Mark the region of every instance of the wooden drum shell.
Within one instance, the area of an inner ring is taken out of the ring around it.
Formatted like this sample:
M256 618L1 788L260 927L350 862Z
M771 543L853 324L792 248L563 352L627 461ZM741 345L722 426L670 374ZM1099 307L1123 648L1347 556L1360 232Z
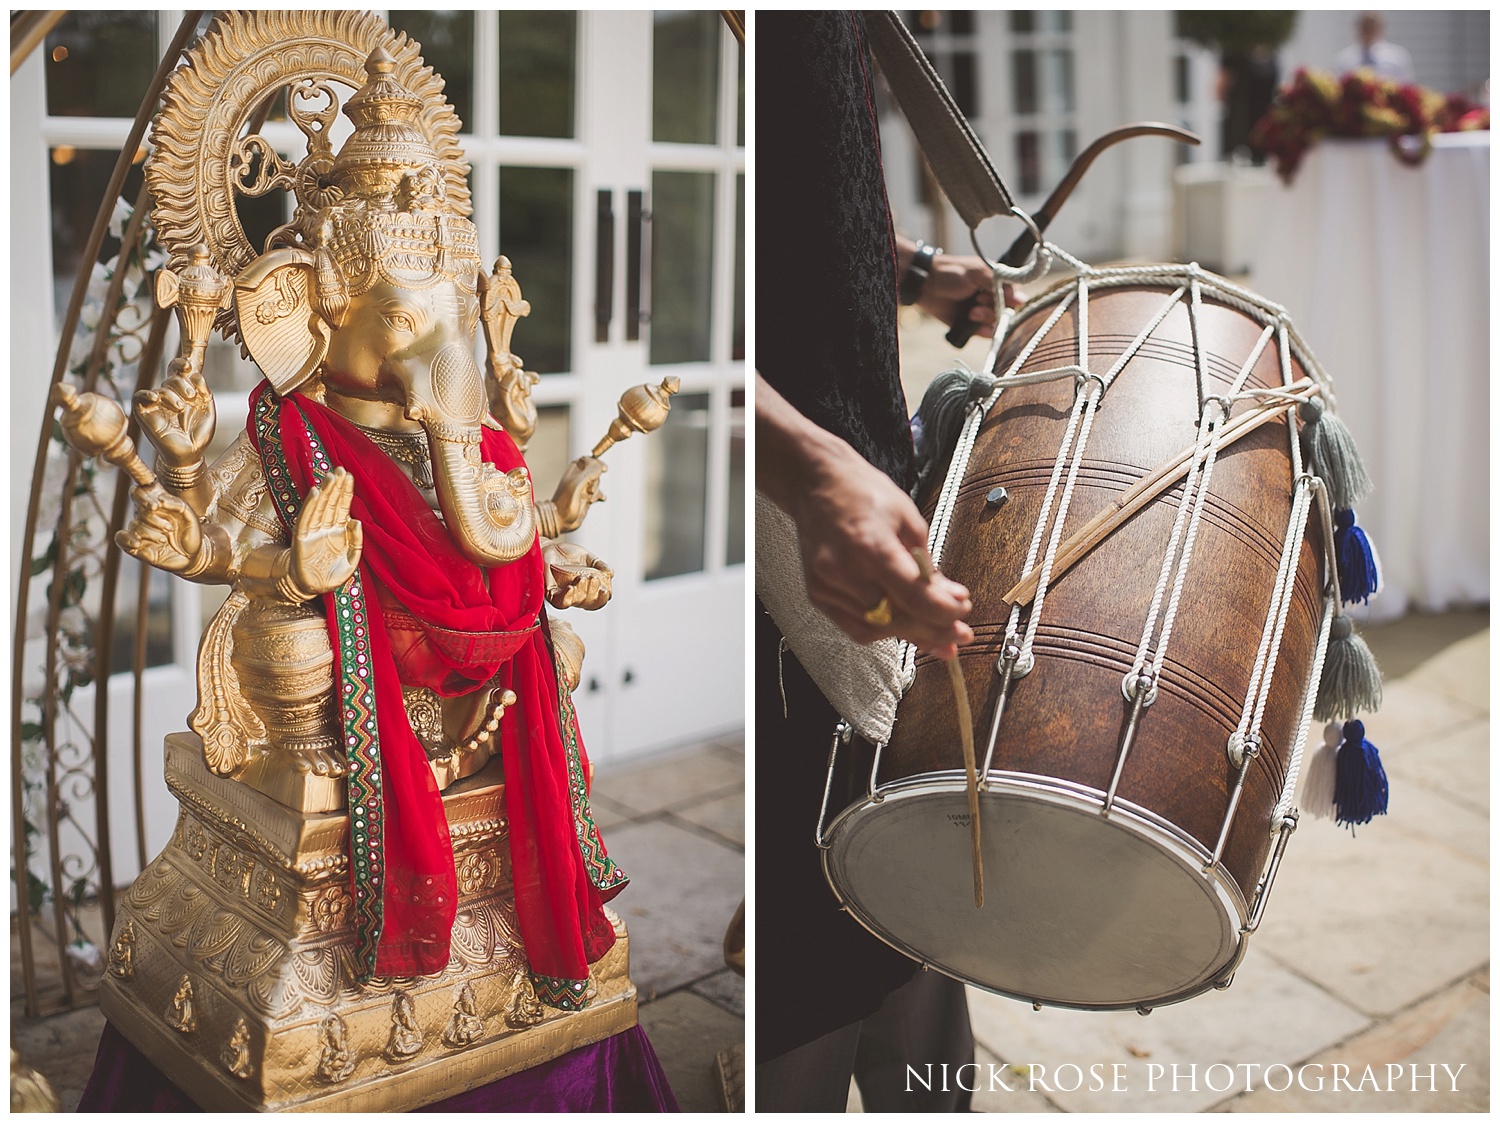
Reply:
M1240 718L1267 615L1292 504L1293 478L1287 421L1281 416L1219 451L1155 702L1145 709L1118 787L1118 798L1162 817L1212 852L1225 817L1236 775L1225 748ZM1108 788L1130 709L1120 688L1138 647L1182 493L1180 481L1055 580L1045 595L1032 672L1012 684L990 768L1054 778L1101 792ZM1006 389L980 429L942 551L940 569L972 591L974 641L959 656L973 708L980 763L1001 683L996 669L1010 610L1001 598L1024 576L1024 562L1073 402L1076 382L1066 379ZM1197 438L1198 394L1189 309L1180 301L1114 381L1101 401L1068 511L1063 538ZM1264 715L1260 753L1253 761L1221 861L1249 903L1273 842L1271 812L1281 796L1314 657L1322 611L1322 529L1313 517L1300 547L1293 597ZM880 762L879 783L963 768L951 686L944 668L922 655ZM1097 290L1090 294L1088 369L1104 373L1168 299L1172 288L1139 286ZM1199 313L1210 395L1225 393L1256 344L1262 325L1206 295ZM1067 311L1022 368L1022 373L1076 362L1077 304ZM1005 371L1051 309L1033 306L1015 323L995 369ZM1274 337L1247 379L1249 388L1283 385ZM1009 494L998 508L985 499L998 486ZM923 514L931 517L936 495L928 497ZM1293 378L1306 373L1293 357Z

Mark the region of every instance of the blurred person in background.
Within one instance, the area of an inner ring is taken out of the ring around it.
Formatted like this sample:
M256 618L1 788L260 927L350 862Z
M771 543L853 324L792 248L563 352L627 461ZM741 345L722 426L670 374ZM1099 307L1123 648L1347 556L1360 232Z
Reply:
M1340 75L1359 69L1371 70L1378 76L1406 84L1414 83L1415 79L1411 55L1405 48L1384 39L1384 21L1380 12L1367 12L1360 13L1356 25L1358 42L1342 49L1335 57L1335 65Z

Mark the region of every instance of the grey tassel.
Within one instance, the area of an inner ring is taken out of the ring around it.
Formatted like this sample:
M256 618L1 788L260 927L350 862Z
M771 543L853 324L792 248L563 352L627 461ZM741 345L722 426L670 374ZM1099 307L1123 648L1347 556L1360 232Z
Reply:
M1304 430L1310 470L1323 480L1335 510L1350 509L1368 494L1372 486L1353 438L1346 425L1333 413L1325 409L1320 401L1314 399L1303 403L1299 411L1305 425Z
M921 402L914 427L918 477L912 496L921 498L935 482L946 474L970 406L987 398L994 388L995 380L987 376L974 374L963 368L940 373L929 385Z
M1352 621L1342 613L1333 619L1328 647L1314 711L1316 720L1343 720L1358 714L1378 709L1382 698L1381 675L1372 654L1364 640L1353 632Z

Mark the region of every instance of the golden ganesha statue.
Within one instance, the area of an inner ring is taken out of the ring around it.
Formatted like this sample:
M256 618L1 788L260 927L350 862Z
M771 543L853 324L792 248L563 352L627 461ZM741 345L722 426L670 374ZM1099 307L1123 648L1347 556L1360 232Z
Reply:
M580 546L563 540L598 498L605 448L664 421L675 380L631 391L594 454L572 461L550 500L535 501L522 452L536 422L531 375L510 351L511 332L529 308L505 257L483 272L453 111L415 45L371 15L345 12L250 12L220 17L167 85L146 169L158 238L172 258L157 280L157 303L178 308L183 345L160 389L138 393L133 414L156 451L155 472L143 464L110 402L60 386L64 430L76 448L118 464L133 477L134 518L117 540L130 555L189 580L231 587L201 642L193 730L167 739L167 780L182 809L171 844L133 885L119 913L102 1004L110 1020L204 1108L406 1108L494 1079L635 1024L622 925L603 906L627 881L605 850L588 808L589 769L570 700L584 652L575 633L546 610L601 608L610 598L611 568ZM202 364L213 328L238 341L266 376L252 396L247 430L210 466L204 460L216 419ZM256 251L240 227L233 200L276 189L295 194L295 214ZM288 115L307 138L307 157L291 164L246 124L283 87ZM357 90L341 107L355 128L336 153L329 138L340 107L336 84ZM488 385L471 349L481 320L488 340Z

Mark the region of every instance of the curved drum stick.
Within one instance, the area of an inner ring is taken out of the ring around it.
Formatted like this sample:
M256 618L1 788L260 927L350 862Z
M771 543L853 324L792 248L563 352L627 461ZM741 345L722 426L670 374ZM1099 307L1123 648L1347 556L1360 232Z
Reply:
M945 660L955 698L966 773L966 784L971 823L972 862L975 908L984 908L984 886L978 789L972 715L962 671L956 657ZM912 549L912 554L919 566L924 581L930 582L935 571L929 554L924 548Z

